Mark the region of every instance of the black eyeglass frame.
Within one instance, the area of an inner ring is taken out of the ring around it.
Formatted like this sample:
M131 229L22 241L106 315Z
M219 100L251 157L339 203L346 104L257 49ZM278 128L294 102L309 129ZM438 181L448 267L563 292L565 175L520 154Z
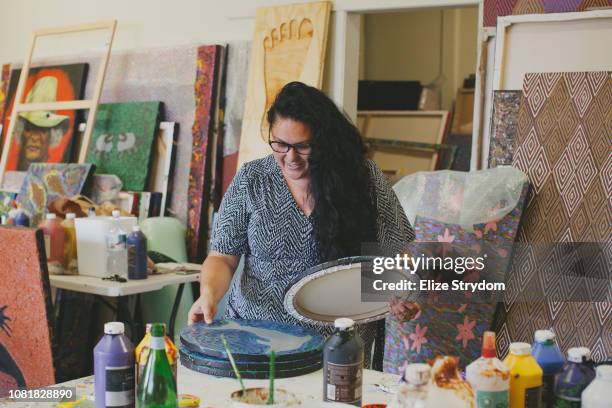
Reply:
M287 153L293 148L296 152L298 154L305 156L309 155L313 146L311 143L307 143L302 142L294 144L290 144L285 142L277 141L271 141L271 126L269 129L268 143L273 151L279 153ZM275 149L274 145L279 146L285 146L287 151L283 151ZM299 148L304 148L311 149L307 152L301 152Z

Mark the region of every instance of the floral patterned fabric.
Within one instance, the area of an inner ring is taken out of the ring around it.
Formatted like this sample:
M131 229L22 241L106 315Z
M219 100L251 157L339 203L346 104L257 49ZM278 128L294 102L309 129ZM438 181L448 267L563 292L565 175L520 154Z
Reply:
M400 374L406 364L431 361L438 355L448 355L457 356L460 360L460 366L464 367L480 356L482 333L491 328L497 303L489 303L443 304L429 303L420 306L420 310L412 320L405 322L400 321L390 315L386 320L386 332L383 370L387 372ZM509 244L515 240L528 189L526 184L515 208L500 220L474 225L472 231L467 231L459 225L445 223L429 218L417 216L414 225L417 242L449 242L468 244ZM499 267L508 268L509 254L505 252L504 245L497 246Z

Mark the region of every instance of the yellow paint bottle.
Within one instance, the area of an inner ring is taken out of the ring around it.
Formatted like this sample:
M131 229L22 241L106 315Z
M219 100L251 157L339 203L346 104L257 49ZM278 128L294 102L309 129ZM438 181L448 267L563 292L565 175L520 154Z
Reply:
M504 361L510 370L510 408L540 408L543 379L543 371L531 355L531 345L527 343L512 343L510 346L510 353Z

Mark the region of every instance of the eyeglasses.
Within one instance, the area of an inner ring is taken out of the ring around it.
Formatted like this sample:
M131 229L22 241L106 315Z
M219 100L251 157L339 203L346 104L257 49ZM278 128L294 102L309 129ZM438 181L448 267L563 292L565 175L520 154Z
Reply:
M303 155L309 155L312 150L312 144L305 142L298 143L294 144L291 144L279 141L274 141L270 140L270 133L269 136L269 144L273 151L279 153L288 153L292 147L298 154Z

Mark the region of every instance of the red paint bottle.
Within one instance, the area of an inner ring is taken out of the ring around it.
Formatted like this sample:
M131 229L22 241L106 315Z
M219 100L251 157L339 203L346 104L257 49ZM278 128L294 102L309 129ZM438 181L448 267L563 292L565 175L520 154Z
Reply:
M64 246L65 234L64 229L54 213L46 214L46 219L38 226L43 230L48 266L50 274L63 274L64 250Z

